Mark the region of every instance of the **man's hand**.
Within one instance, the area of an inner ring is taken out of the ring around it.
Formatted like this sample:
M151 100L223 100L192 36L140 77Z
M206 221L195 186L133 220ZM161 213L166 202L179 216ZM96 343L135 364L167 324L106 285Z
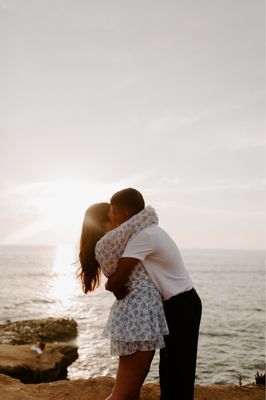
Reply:
M117 300L120 300L124 298L128 295L130 291L128 287L125 285L121 287L114 290L111 290L111 289L108 284L109 283L109 279L105 284L105 289L113 293Z
M129 294L130 290L125 286L123 287L122 287L114 291L113 293L117 300L121 300L123 299Z
M129 277L134 267L138 264L139 260L132 258L121 258L118 263L118 265L116 270L108 279L105 286L107 290L108 290L114 293L125 287Z
M118 263L118 265L117 269L108 279L105 285L106 290L110 291L114 294L118 301L119 300L120 300L127 296L130 291L126 284L127 284L128 278L133 269L137 264L139 262L137 259L129 258L121 258Z

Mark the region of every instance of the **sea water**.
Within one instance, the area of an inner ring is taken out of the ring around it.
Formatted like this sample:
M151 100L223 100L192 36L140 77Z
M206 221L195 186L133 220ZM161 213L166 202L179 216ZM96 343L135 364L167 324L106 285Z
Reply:
M263 251L211 250L181 250L185 263L193 280L196 289L202 300L203 310L199 341L196 384L238 384L240 375L243 383L252 382L257 371L264 372L265 308L265 256ZM77 264L73 264L77 259L77 250L70 246L47 247L13 246L1 246L0 251L0 269L1 279L0 302L0 321L34 319L50 317L73 317L78 323L79 334L75 342L79 348L79 359L69 366L68 379L85 378L103 375L116 376L117 358L110 355L110 340L104 339L101 335L114 299L113 295L104 289L104 277L99 288L87 296L82 292L80 283L76 276ZM146 382L158 380L158 371L159 355L157 351Z

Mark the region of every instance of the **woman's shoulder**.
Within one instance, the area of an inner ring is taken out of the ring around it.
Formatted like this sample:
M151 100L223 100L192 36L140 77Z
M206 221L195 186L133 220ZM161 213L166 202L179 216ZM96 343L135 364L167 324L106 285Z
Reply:
M100 251L105 247L111 244L115 238L116 239L119 236L120 232L117 227L114 229L108 232L100 239L98 241L96 244L95 248L95 252Z

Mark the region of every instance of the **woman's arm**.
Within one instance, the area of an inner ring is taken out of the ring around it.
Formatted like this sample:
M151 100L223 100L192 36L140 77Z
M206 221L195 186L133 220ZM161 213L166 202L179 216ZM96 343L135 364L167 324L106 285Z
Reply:
M117 267L118 262L123 253L125 247L129 239L135 234L147 227L158 223L158 219L157 215L155 211L152 207L148 206L143 210L139 213L135 215L115 229L109 232L102 238L99 241L96 245L95 252L96 258L102 268L103 273L108 277L114 273Z

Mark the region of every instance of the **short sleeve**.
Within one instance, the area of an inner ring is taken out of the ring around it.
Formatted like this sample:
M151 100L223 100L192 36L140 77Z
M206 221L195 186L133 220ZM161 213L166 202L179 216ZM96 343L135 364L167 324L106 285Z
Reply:
M121 257L124 258L128 257L129 258L134 258L143 261L153 252L153 243L151 235L144 229L136 235L131 239L129 240Z

